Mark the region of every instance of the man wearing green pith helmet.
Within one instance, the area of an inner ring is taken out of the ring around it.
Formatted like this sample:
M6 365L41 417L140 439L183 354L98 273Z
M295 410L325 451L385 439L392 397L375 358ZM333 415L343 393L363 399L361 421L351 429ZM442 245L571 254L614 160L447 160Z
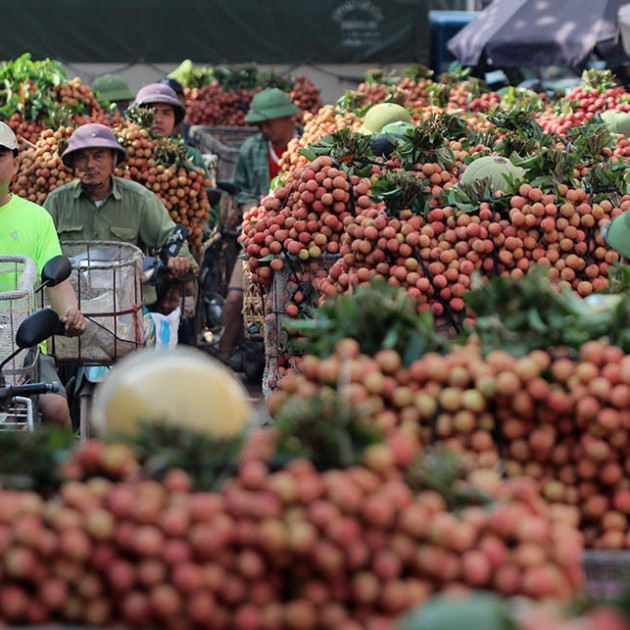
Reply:
M279 161L291 140L299 135L300 130L295 124L295 117L301 110L293 104L287 94L278 88L269 88L260 92L252 99L249 110L245 118L245 122L257 125L260 131L245 142L240 149L232 182L240 189L235 199L243 213L257 204L261 196L269 191L271 180L280 173ZM239 332L243 299L243 261L237 260L229 285L222 316L224 331L220 344L222 358L228 359Z
M135 97L135 95L128 86L125 80L119 76L107 74L99 77L94 80L91 86L93 91L100 103L104 101L115 104L122 116L130 103Z
M295 125L295 117L301 110L293 104L286 93L276 88L262 90L253 99L244 122L257 125L261 131L247 140L240 149L233 180L240 190L236 200L243 210L257 203L261 195L268 191L272 179L280 173L278 163L290 140L299 135L299 131Z

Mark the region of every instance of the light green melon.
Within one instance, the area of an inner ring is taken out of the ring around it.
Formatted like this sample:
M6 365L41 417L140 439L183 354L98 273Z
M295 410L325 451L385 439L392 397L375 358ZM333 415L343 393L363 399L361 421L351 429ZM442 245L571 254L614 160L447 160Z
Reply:
M431 599L424 605L405 614L396 626L394 630L508 630L513 627L506 610L504 602L497 594L486 592L478 591L459 598L446 595L438 595Z
M630 114L617 110L614 109L605 111L600 115L607 128L612 133L621 134L630 137Z
M410 137L417 128L413 123L404 121L397 121L390 123L386 124L380 131L381 134L394 134L400 136L409 135Z
M408 111L403 107L394 103L379 103L371 107L367 112L364 118L362 127L358 131L367 135L379 133L385 125L399 121L411 122L411 117Z
M498 156L485 156L474 161L468 165L460 180L461 184L470 184L477 180L490 177L492 189L496 190L505 190L509 177L514 177L517 181L523 177L525 170L511 163L508 159Z

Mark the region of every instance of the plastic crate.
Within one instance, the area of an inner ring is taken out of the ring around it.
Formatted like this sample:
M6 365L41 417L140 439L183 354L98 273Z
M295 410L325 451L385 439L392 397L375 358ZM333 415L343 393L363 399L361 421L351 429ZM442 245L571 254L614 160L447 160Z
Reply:
M238 148L250 137L259 131L257 127L248 126L244 127L218 126L208 126L204 128L218 140L223 144L229 147Z
M87 330L82 336L70 338L61 336L52 337L49 350L55 355L57 363L78 363L84 365L107 365L142 346L144 338L144 323L142 309L142 276L143 254L140 249L127 243L106 241L74 241L61 243L63 252L70 260L73 268L70 281L75 291L80 309L88 322Z
M430 37L430 67L438 75L447 71L448 66L455 58L447 48L447 44L450 39L463 28L477 17L478 13L473 11L455 11L429 10Z
M239 127L205 126L198 125L190 128L189 135L190 143L197 147L207 161L213 161L208 156L216 156L216 179L222 181L228 181L232 179L236 164L240 147L248 138L259 131L254 127Z
M31 432L35 430L36 426L35 418L36 414L33 399L26 397L14 397L5 412L0 410L0 431L27 431Z

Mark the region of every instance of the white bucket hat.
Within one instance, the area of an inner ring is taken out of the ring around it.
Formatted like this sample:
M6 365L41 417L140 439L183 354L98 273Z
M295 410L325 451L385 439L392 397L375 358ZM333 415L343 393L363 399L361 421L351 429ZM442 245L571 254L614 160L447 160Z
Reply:
M0 146L4 147L10 150L18 149L18 142L15 134L13 131L6 123L0 122Z

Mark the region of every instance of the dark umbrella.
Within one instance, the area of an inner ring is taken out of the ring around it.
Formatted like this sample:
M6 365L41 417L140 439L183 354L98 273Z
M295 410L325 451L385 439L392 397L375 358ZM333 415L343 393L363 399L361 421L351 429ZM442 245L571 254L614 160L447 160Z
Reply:
M630 3L621 7L618 12L618 24L621 37L621 41L625 53L630 54Z
M617 42L617 13L621 5L626 4L629 0L495 0L479 14L476 19L461 30L448 43L448 48L462 65L473 66L478 64L484 52L497 67L537 66L580 66L594 50L606 58L618 60L623 54Z

